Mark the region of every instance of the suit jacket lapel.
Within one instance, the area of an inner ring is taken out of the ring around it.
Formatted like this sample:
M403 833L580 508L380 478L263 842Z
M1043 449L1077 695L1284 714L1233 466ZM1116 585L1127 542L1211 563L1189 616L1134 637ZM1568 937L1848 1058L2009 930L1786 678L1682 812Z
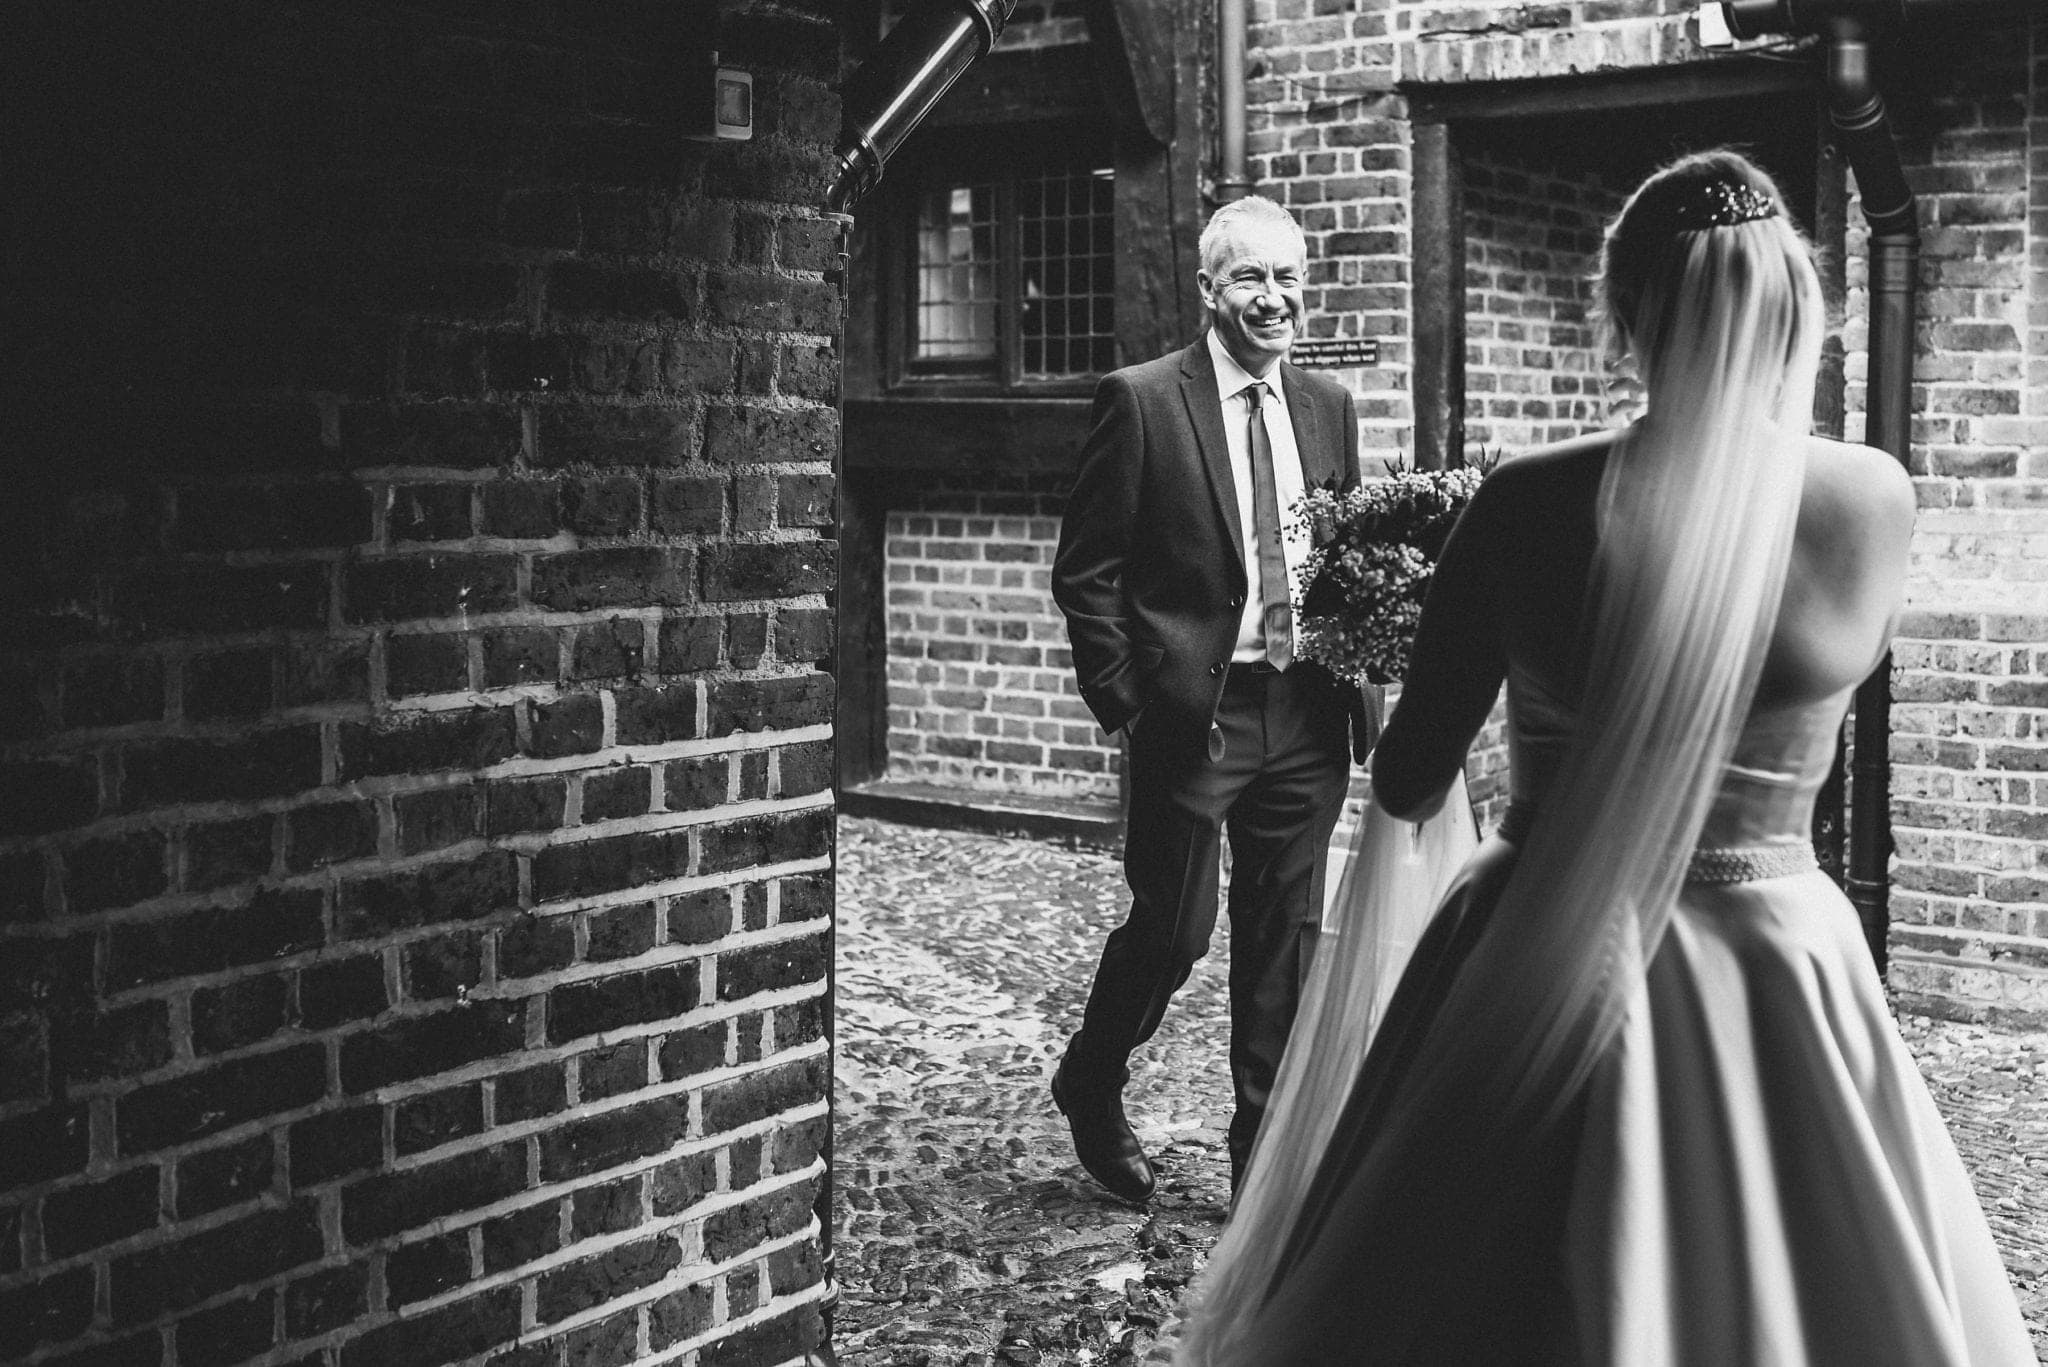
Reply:
M1227 541L1234 559L1242 566L1242 531L1215 371L1205 335L1182 353L1182 394L1196 439L1197 449L1220 517L1229 534Z
M1317 409L1315 398L1304 383L1298 369L1284 362L1280 366L1283 391L1294 430L1306 488L1313 489L1339 480L1341 475L1339 448L1330 442L1324 417Z

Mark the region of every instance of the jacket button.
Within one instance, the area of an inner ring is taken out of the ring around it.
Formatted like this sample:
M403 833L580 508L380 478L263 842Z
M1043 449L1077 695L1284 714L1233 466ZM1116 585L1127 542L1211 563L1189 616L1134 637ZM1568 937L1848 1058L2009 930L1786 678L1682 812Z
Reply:
M1209 668L1209 673L1213 676L1219 676L1223 673L1224 667L1221 663L1214 663Z
M1231 599L1231 608L1240 609L1244 606L1245 599L1243 595L1237 595Z

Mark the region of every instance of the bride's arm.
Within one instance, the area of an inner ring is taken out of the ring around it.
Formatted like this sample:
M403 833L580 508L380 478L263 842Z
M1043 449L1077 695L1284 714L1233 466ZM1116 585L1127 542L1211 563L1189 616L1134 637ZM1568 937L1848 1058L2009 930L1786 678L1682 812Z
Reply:
M1419 623L1409 670L1398 705L1372 756L1373 791L1378 804L1394 816L1419 819L1435 813L1462 765L1472 741L1489 716L1506 671L1496 585L1503 549L1503 501L1494 479L1483 483L1452 533L1437 564Z

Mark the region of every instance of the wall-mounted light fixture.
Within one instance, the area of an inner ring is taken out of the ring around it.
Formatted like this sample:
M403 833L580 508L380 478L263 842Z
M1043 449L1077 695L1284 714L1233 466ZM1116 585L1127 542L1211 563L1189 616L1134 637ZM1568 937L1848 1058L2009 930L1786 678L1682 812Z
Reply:
M703 64L691 69L686 79L689 83L685 96L687 136L706 141L750 140L753 133L753 76L742 68L720 63L717 52L711 52Z

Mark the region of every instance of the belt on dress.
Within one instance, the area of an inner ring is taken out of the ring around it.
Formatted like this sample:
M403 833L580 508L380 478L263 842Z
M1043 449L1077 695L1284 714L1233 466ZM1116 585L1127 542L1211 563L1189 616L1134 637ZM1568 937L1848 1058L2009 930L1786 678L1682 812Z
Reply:
M1688 861L1685 883L1696 885L1725 885L1782 877L1818 869L1818 863L1811 844L1803 841L1734 847L1696 848Z
M1685 881L1689 885L1726 885L1782 877L1817 869L1818 863L1811 845L1803 840L1742 846L1696 848L1688 860ZM1515 845L1525 841L1534 825L1537 811L1525 803L1510 803L1496 833Z

